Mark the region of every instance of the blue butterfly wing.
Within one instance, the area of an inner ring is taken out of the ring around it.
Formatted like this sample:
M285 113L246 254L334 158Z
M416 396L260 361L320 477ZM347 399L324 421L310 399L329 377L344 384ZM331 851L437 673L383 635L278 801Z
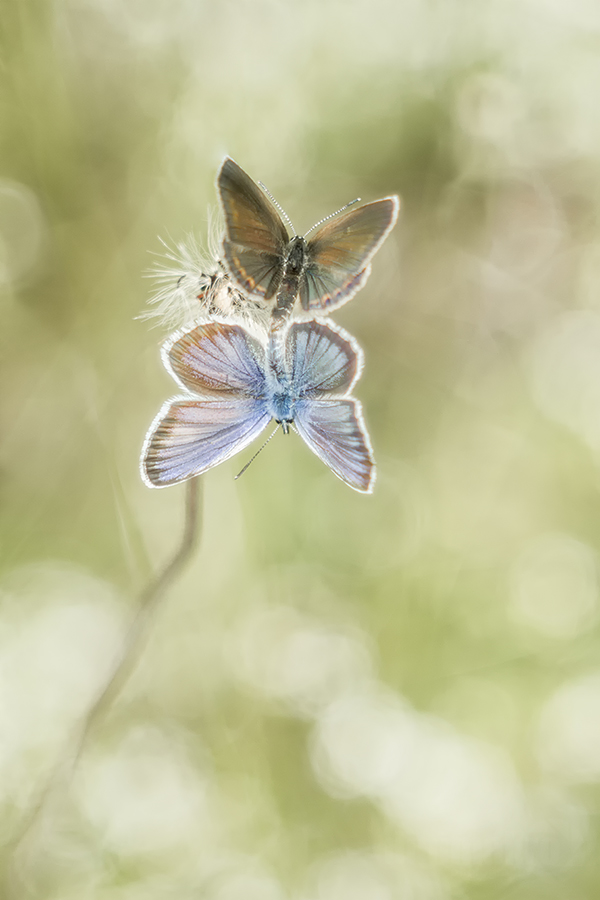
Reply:
M149 430L142 452L141 470L144 481L151 487L163 487L181 482L201 474L239 452L252 442L264 428L271 418L264 401L248 397L228 398L209 397L203 398L175 397L165 404Z
M341 399L299 400L296 405L295 425L299 433L312 451L343 481L357 491L368 493L372 491L376 475L376 470L369 438L363 422L360 403L353 398Z
M336 393L347 394L358 377L362 368L362 352L358 344L348 334L327 324L315 320L310 322L294 323L288 328L285 350L293 393L297 398L308 397L316 398Z
M259 398L264 396L265 349L243 326L217 321L200 325L189 331L178 334L163 345L163 361L176 379L185 389L203 396L207 394L228 394Z

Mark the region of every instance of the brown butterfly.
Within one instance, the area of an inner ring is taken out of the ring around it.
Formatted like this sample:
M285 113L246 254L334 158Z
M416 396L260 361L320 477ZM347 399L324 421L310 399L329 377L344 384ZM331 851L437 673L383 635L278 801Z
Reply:
M396 222L399 206L399 197L391 196L354 208L348 206L319 222L304 236L297 235L285 213L268 200L263 190L230 158L226 156L217 178L217 185L225 219L223 250L225 264L234 283L247 294L269 300L275 299L274 317L286 318L298 296L304 311L329 311L349 300L364 284L370 273L370 261ZM294 234L291 239L278 210L284 215ZM305 239L316 228L316 232L310 240Z

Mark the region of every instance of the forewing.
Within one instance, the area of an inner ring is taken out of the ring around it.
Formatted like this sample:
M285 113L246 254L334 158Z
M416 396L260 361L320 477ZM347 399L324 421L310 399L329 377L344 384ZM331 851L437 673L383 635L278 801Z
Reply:
M360 492L371 493L375 481L376 471L370 442L362 418L360 403L351 397L347 399L307 400L299 401L296 405L295 425L301 436L313 452L342 480L352 488Z
M166 403L151 426L142 449L141 470L144 481L151 487L163 487L178 483L199 475L245 448L263 429L271 418L263 401L249 398L228 399L212 398L194 399L183 397L176 397Z
M226 235L223 244L224 257L232 277L241 289L269 298L275 295L282 274L288 235L280 216L261 190L245 172L230 158L226 158L217 177L217 186L225 219Z
M395 223L400 201L394 196L372 202L356 209L352 209L326 222L308 242L308 262L300 289L301 302L304 310L333 308L348 300L365 282L369 274L369 262Z
M362 368L362 352L359 346L349 334L317 320L290 324L286 338L286 358L291 380L293 394L298 398L308 397L317 398L335 393L345 393L349 391L356 380Z
M261 344L246 329L239 325L216 321L206 323L172 338L163 346L163 357L165 364L183 387L195 393L206 394L234 394L257 399L264 395L264 379L265 351Z

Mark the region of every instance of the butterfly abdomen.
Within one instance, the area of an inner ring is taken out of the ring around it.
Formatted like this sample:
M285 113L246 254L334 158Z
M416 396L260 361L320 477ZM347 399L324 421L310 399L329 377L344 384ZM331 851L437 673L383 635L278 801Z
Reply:
M288 244L282 279L277 295L275 307L272 315L274 328L278 327L286 321L292 310L300 289L300 285L307 263L307 243L302 236L295 236Z

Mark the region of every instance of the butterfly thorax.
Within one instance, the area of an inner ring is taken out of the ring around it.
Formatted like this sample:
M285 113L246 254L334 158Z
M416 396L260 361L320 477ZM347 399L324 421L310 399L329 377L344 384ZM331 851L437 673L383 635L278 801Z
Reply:
M295 401L290 392L285 388L272 394L269 406L269 410L273 419L284 426L284 432L287 432L287 425L293 421L295 417Z
M305 266L307 254L307 243L304 237L296 235L292 238L287 247L284 274L284 278L300 278Z
M302 236L294 236L288 244L286 250L286 255L281 282L277 294L275 307L272 316L274 329L278 328L286 321L292 310L300 288L300 282L306 266L307 256L307 243Z

